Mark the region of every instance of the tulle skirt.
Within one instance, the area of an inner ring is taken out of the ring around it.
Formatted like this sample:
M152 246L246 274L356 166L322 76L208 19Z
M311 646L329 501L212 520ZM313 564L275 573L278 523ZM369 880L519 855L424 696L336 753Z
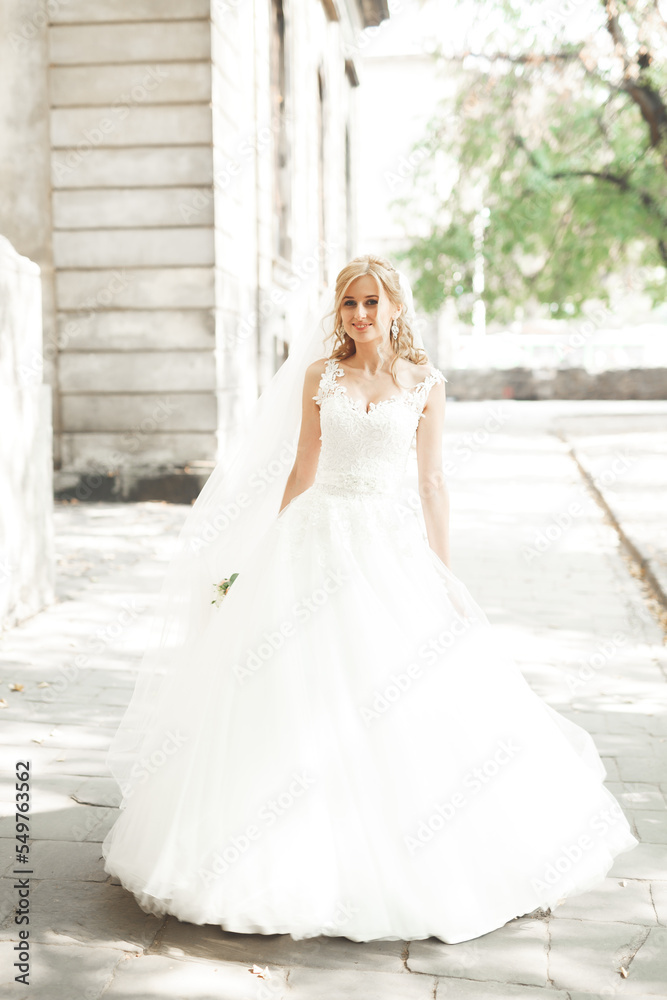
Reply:
M515 918L593 887L605 877L616 855L638 844L616 800L603 785L605 770L590 735L548 706L530 687L468 590L429 547L416 514L385 494L354 495L315 483L282 510L194 644L177 676L164 683L150 749L135 766L136 784L104 842L105 869L133 893L143 911L238 932L291 934L294 940L324 934L360 941L436 938L452 944L477 937Z

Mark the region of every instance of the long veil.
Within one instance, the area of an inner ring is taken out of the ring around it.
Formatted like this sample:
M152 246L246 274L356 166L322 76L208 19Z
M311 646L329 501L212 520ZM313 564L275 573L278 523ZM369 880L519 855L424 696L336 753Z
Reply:
M302 391L306 367L317 359L328 357L333 348L335 283L317 295L312 288L301 291L306 302L304 322L291 342L289 355L255 403L231 454L216 465L193 505L180 532L152 616L147 645L143 655L132 697L107 752L107 765L122 790L121 808L145 777L147 761L158 759L174 736L160 727L160 694L174 684L188 685L188 672L196 642L216 610L212 602L215 584L234 573L242 574L249 558L279 515L279 507L294 460L301 421ZM416 513L425 532L417 491L414 441L401 492L401 502ZM401 287L415 346L424 350L408 278L399 270Z

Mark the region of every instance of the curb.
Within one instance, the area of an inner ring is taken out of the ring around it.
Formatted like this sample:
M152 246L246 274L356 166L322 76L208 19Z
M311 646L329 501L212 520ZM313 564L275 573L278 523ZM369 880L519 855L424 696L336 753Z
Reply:
M621 542L649 589L654 600L667 612L667 594L652 567L651 559L643 553L626 533L620 521L595 482L591 474L578 456L575 447L563 432L555 431L556 436L560 438L566 446L584 481L598 504L605 512L617 533Z

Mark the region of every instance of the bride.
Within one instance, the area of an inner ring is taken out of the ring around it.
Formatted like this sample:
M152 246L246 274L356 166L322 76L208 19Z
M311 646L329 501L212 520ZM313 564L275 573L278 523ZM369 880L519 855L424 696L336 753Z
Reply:
M247 933L343 936L355 941L437 938L449 944L468 940L599 884L618 855L638 844L614 796L604 787L605 770L590 735L552 709L533 692L482 611L449 566L447 493L441 467L446 378L430 364L416 331L409 282L385 258L369 255L354 258L339 273L322 323L294 338L289 357L263 393L230 463L216 467L186 520L156 608L154 630L131 700L107 756L123 794L119 817L103 843L106 871L118 877L144 911Z

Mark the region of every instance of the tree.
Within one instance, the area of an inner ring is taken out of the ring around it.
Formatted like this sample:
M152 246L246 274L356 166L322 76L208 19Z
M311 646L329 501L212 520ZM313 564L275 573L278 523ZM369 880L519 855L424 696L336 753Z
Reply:
M517 307L531 301L547 306L554 317L577 316L588 298L610 302L610 288L619 277L650 294L654 302L664 300L664 268L667 262L667 27L657 0L604 0L592 11L598 16L585 37L573 40L563 37L572 30L567 8L577 8L577 0L564 0L559 9L551 8L539 30L524 23L527 5L509 0L480 0L478 8L503 11L505 31L502 47L495 31L478 50L435 54L445 72L457 71L458 89L453 102L444 103L429 124L425 138L412 149L423 154L414 174L416 189L429 191L436 205L425 234L395 256L410 262L416 300L428 311L436 310L450 295L458 300L460 316L470 319L474 263L473 220L483 205L490 210L483 246L487 316L505 323L515 317ZM414 198L395 199L395 204L415 215ZM444 161L456 165L444 192Z

